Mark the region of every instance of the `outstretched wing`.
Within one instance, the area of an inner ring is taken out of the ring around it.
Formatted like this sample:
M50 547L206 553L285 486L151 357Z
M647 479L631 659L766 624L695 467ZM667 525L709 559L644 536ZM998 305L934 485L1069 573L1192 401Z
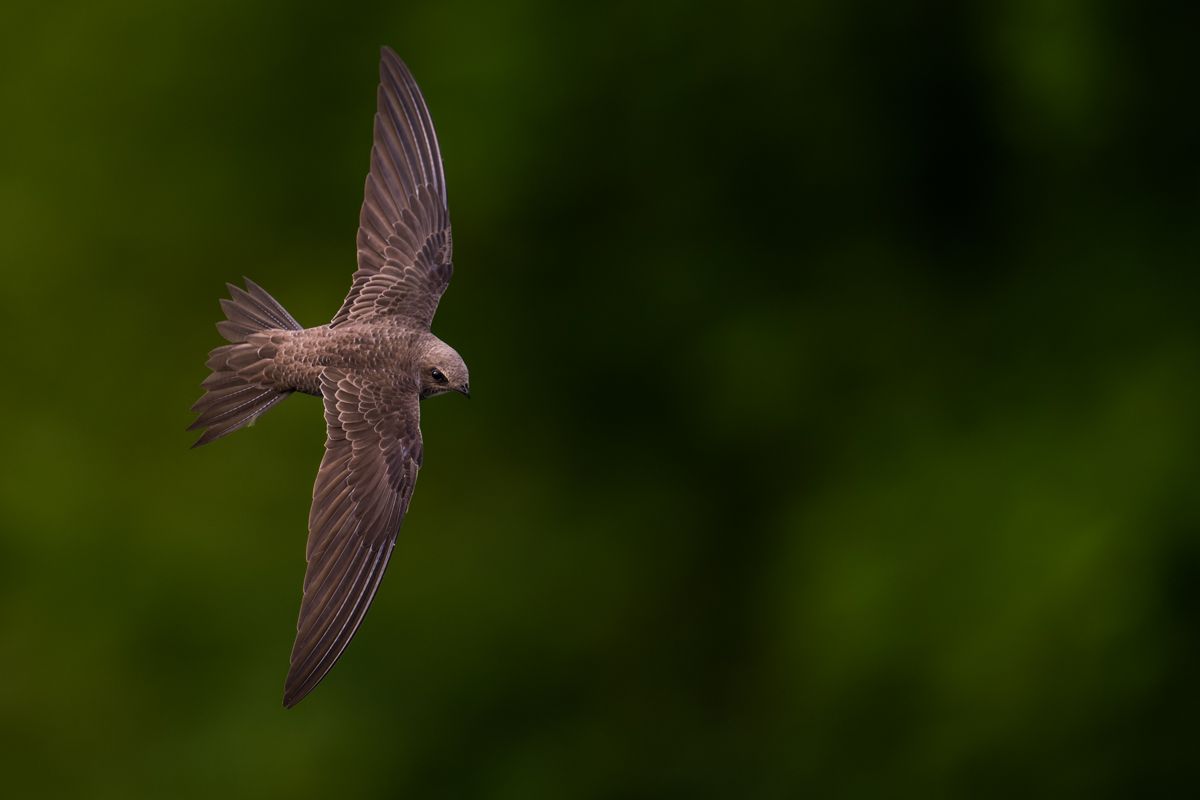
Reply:
M357 241L358 265L349 294L331 324L335 327L346 322L387 315L408 316L428 328L452 273L452 242L441 157L429 111L411 73L395 53L385 46L382 53L370 172L367 177Z
M380 385L329 369L321 378L328 433L326 451L316 479L310 517L303 596L283 704L290 708L312 690L330 670L356 632L374 596L385 571L415 483L422 456L418 397L415 391Z

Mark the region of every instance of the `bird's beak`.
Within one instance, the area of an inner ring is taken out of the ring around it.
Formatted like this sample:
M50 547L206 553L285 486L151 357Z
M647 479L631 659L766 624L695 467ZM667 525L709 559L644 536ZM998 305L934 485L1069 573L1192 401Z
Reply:
M469 385L463 385L458 391L468 399L470 399L470 394Z

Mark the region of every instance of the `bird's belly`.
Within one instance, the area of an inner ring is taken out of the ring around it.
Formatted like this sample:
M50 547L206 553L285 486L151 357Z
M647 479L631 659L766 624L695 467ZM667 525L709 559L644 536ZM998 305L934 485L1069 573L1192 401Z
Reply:
M402 343L384 332L350 327L331 329L327 325L293 332L280 347L274 363L279 382L290 389L316 395L321 395L320 374L330 369L346 372L403 372L406 360Z

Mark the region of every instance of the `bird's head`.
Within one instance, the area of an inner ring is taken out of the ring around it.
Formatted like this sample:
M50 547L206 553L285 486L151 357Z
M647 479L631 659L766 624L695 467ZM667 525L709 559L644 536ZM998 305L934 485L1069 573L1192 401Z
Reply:
M423 351L420 363L420 395L422 399L450 391L458 392L469 398L469 373L464 361L455 350L443 342L432 337L432 341Z

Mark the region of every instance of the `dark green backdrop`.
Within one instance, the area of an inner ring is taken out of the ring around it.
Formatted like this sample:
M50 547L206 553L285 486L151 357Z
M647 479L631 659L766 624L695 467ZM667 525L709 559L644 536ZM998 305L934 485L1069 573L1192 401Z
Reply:
M1200 621L1200 338L1195 13L1164 3L616 2L196 3L78 1L7 7L0 37L0 245L4 427L0 514L0 772L7 797L382 797L511 798L1120 796L1187 785L1198 748ZM427 460L390 572L360 634L322 687L291 712L279 706L300 592L308 502L324 436L319 402L295 396L249 430L195 452L186 432L225 281L251 275L309 326L329 320L349 285L373 110L379 45L399 51L421 81L441 136L455 227L457 274L434 326L471 364L473 401L442 397L423 405Z

